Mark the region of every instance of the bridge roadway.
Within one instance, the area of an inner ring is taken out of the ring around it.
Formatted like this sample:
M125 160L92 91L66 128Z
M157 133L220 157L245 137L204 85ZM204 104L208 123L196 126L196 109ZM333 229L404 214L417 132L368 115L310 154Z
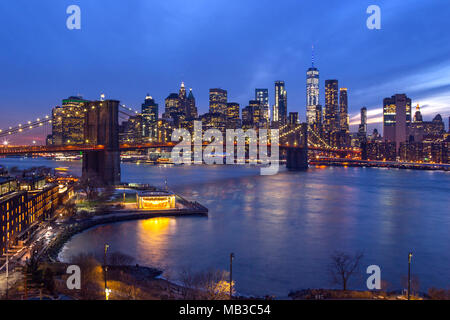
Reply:
M400 168L423 169L436 169L450 171L450 164L430 163L405 162L395 161L369 160L350 159L342 158L334 158L324 157L320 158L310 159L309 164L312 165L329 165L352 166L379 167L392 168Z
M84 145L41 146L4 146L0 147L0 156L33 154L52 153L72 152L95 151L100 151L105 150L105 146L101 145L91 145L88 144ZM120 144L119 149L121 151L128 151L153 148L172 148L178 144L171 142L166 143L151 143L129 144ZM352 148L342 149L328 148L324 147L308 146L308 150L336 153L359 155L362 151L351 149ZM294 146L285 144L287 145L279 145L280 148L285 149L302 149L302 146ZM207 143L203 143L203 147L209 144ZM272 145L268 144L269 148Z

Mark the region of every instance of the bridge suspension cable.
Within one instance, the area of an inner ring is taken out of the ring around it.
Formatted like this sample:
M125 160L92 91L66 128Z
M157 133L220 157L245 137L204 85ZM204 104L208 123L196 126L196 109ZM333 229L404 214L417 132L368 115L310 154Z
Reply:
M308 124L308 133L312 133L323 145L319 145L315 143L312 142L309 135L308 136L308 144L312 145L316 147L324 147L332 149L337 149L332 147L321 138L311 126L311 125Z
M316 147L320 147L324 148L335 149L332 147L323 140L312 128L308 123L308 133L312 132L312 133L321 143L321 145L320 145L316 143L312 142L311 138L308 134L308 144ZM280 138L283 138L290 134L297 132L301 129L301 126L295 126L295 127L291 129L280 134ZM282 131L289 126L288 125L284 125L279 128L280 131Z
M120 105L120 107L128 111L130 111L134 113L134 114L138 114L139 112L135 110L130 107L126 107L125 105ZM120 110L119 112L121 112Z
M42 126L47 123L52 124L52 119L48 114L43 117L37 118L36 120L28 121L26 123L15 125L16 126L11 126L6 129L0 129L0 138L8 137L9 136L22 133L28 130L38 128ZM128 111L128 113L124 111L119 111L120 113L129 117L135 114L138 114L138 111L134 110L131 108L124 105L120 105L121 108ZM87 108L82 111L87 112ZM131 110L132 114L129 113Z
M7 129L0 129L0 138L2 137L6 137L12 135L21 133L28 129L32 129L41 127L46 123L50 123L52 122L51 118L47 115L42 118L37 118L37 119L33 121L29 121L24 124L19 124L15 126L11 126Z

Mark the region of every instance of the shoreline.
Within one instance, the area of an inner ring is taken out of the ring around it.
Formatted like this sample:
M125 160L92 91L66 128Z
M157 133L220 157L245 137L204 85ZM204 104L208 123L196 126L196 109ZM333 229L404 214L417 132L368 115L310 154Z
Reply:
M42 256L52 262L60 262L58 256L65 244L74 236L87 230L97 226L121 222L137 220L141 220L164 217L206 217L205 213L201 212L176 212L172 211L168 212L150 212L134 213L131 211L127 211L123 212L112 212L106 215L121 213L121 215L108 216L108 217L95 216L86 220L80 221L65 227L49 244L42 254ZM127 214L127 212L132 214Z

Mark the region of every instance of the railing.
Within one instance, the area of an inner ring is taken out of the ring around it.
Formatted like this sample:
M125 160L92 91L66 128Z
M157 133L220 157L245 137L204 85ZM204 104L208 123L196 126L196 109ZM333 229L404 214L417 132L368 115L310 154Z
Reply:
M5 155L16 155L27 154L46 153L69 152L92 151L98 151L106 149L103 145L63 145L59 146L0 146L0 156ZM121 151L155 148L172 148L177 144L172 142L168 142L166 143L148 143L126 144L120 144L119 149ZM337 153L360 154L361 150L353 148L331 148L309 145L307 149L319 151ZM295 148L303 148L299 145L280 144L279 147L284 149ZM202 143L203 146L208 145L207 141ZM269 142L267 146L272 146Z
M68 146L11 146L13 147L6 146L0 147L0 155L17 155L21 154L42 153L70 152L87 151L103 150L105 146L101 145L72 145Z

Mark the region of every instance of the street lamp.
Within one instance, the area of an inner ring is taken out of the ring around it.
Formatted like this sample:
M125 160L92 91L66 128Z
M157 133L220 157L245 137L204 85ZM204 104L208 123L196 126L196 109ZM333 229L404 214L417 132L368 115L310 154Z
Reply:
M411 266L412 252L409 252L408 257L408 294L407 299L410 300L411 283Z
M107 286L107 270L106 259L107 251L109 247L109 245L107 244L105 244L104 249L104 275L105 293L105 299L108 300L109 298L109 294L111 291Z
M235 256L234 257L234 253L230 253L230 293L229 291L230 299L231 301L232 297L233 285L232 274L232 266L233 260Z

